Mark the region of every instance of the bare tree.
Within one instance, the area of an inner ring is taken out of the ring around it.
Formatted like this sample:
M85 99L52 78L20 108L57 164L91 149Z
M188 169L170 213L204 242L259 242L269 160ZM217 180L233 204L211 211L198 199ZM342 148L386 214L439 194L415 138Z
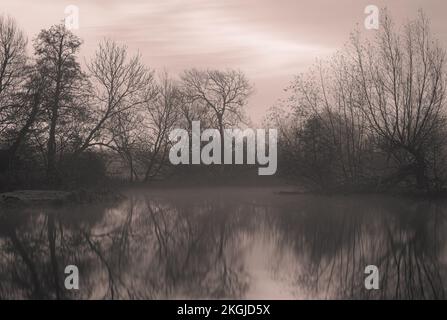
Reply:
M182 93L177 84L169 76L165 71L160 76L154 89L156 93L153 100L145 102L138 110L134 110L121 112L110 122L110 130L113 141L111 148L117 151L121 158L129 166L129 176L131 181L138 180L140 173L143 180L147 181L155 177L161 170L166 163L169 145L168 135L170 131L178 123L184 101Z
M23 86L18 94L17 107L21 110L15 113L14 120L16 124L16 131L7 150L7 154L9 158L9 169L13 169L13 163L21 145L25 142L33 127L38 123L42 110L42 105L44 93L47 84L47 80L40 75L36 70L34 66L28 66L27 71L28 75Z
M127 48L124 46L120 47L114 42L107 40L100 44L95 56L88 66L95 90L94 95L94 113L92 116L92 124L83 142L79 147L77 153L81 152L90 147L96 145L110 145L114 139L107 135L102 134L105 128L110 125L112 119L118 117L121 113L130 112L139 108L153 99L155 94L153 82L153 72L148 69L141 63L139 54L129 58L127 54Z
M144 132L142 136L144 138L140 155L140 160L145 167L144 180L147 181L157 175L166 163L169 145L168 134L178 122L181 108L184 103L184 96L176 83L169 76L166 71L160 75L157 87L157 96L154 103L146 104L144 111L144 117L143 128Z
M445 52L431 36L428 20L421 12L419 19L405 25L402 32L397 32L388 14L384 16L381 29L373 42L366 41L362 42L358 37L353 40L356 62L354 71L362 98L360 106L367 118L370 126L386 146L392 156L405 163L410 163L410 172L414 173L419 188L429 188L427 174L428 164L427 159L429 151L433 146L434 138L445 123L444 109L446 80L445 73Z
M284 157L289 159L283 165L290 168L297 167L293 171L313 184L323 188L343 185L347 187L363 183L367 172L367 168L365 159L368 155L369 137L365 116L358 107L358 93L355 89L355 81L351 74L351 62L346 54L338 53L329 61L321 61L306 73L296 77L287 91L292 93L286 105L292 112L288 114L276 112L277 118L282 119L282 123L277 123L283 138L282 145Z
M8 106L8 99L13 92L18 89L23 80L24 68L26 61L26 47L27 41L25 36L12 18L8 17L0 16L0 107L0 111L4 108Z
M234 70L221 71L217 70L201 70L192 69L184 72L182 76L183 86L184 93L189 103L200 103L209 111L213 122L217 126L221 136L221 155L223 160L224 152L224 131L225 127L230 127L244 121L244 107L253 90L251 85L242 72Z
M27 42L25 35L18 27L15 21L11 17L0 16L0 144L4 145L0 153L0 170L11 169L14 158L20 145L23 141L30 128L35 121L37 115L41 91L34 83L41 83L35 81L35 77L31 75L31 68L27 66L26 46Z
M14 20L10 17L0 16L0 134L14 126L21 109L17 100L21 85L24 79L26 62L26 47L27 41L25 36L19 28Z
M402 30L396 30L389 16L385 14L379 31L373 40L362 40L359 33L354 33L350 47L338 53L329 62L321 62L308 73L298 76L289 88L291 95L287 105L292 108L291 120L279 122L283 141L283 159L297 160L305 175L325 186L331 185L326 179L331 175L334 185L375 186L399 182L414 175L418 188L427 189L436 184L439 189L443 175L447 174L440 164L447 154L443 143L445 132L444 126L446 122L444 106L446 80L445 75L445 52L431 36L427 19L421 12L418 20L405 24Z
M143 122L142 113L134 110L126 110L118 114L111 119L107 127L113 142L107 145L109 148L117 152L121 159L127 164L129 171L129 176L130 182L138 180L139 176L136 166L136 162L135 158L141 145L141 123Z
M47 116L48 134L46 154L47 168L47 178L50 184L54 184L57 180L57 169L56 162L58 133L64 131L60 129L73 118L69 115L79 110L79 108L73 108L73 104L80 103L79 98L83 91L82 88L86 88L85 83L85 78L76 57L82 41L62 24L52 26L46 30L42 30L34 42L34 46L36 58L36 65L42 78L48 78L48 85L45 91L44 103Z

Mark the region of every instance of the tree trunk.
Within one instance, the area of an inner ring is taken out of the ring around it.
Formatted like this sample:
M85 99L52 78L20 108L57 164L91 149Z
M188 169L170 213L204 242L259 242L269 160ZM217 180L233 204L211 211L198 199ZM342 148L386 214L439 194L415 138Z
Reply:
M50 185L55 185L57 181L56 162L56 128L58 120L58 115L60 98L61 90L61 79L62 77L61 72L60 61L57 74L56 85L54 99L51 111L52 111L50 123L49 139L47 145L47 180ZM59 61L61 58L59 55Z
M421 155L417 155L416 157L415 172L417 187L419 190L428 190L428 180L426 174L426 163L424 157Z
M53 213L48 215L47 230L48 242L50 253L50 258L52 269L54 286L56 298L58 301L61 297L59 270L56 252L56 236L57 238L56 229Z
M225 160L224 156L225 152L224 135L224 129L222 116L218 116L218 121L220 137L221 149L221 170L223 173L224 167L224 160ZM229 152L230 152L230 150L228 150ZM231 149L231 153L232 151Z
M426 170L425 165L426 164L422 165L418 163L416 166L416 170L415 174L416 176L417 188L420 190L427 190L428 188L428 184L426 174Z
M133 177L134 179L134 173L133 160L131 159L129 159L130 179L131 184L134 180Z
M51 120L50 126L49 137L47 147L47 180L50 185L54 185L56 182L56 143L55 138L57 118L57 108L53 108L53 114Z

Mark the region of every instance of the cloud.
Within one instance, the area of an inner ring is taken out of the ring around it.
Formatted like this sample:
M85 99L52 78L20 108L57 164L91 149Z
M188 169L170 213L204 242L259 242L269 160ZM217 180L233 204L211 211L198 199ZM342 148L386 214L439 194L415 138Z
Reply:
M64 7L72 3L80 7L80 30L76 32L85 40L81 54L87 57L93 54L98 42L104 37L111 38L128 45L130 50L139 51L148 66L158 69L166 68L175 74L189 67L218 68L239 68L245 72L257 88L257 92L252 98L250 108L255 116L263 113L258 110L270 107L281 94L284 87L293 75L304 70L318 58L325 58L344 44L357 23L363 24L365 6L370 4L370 0L312 0L308 1L284 0L133 0L126 1L112 0L44 0L37 2L21 0L2 0L2 10L16 18L27 34L33 37L41 30L64 19ZM435 0L398 0L391 2L378 0L374 3L380 7L387 5L395 17L402 20L415 15L418 8L423 7L431 19L434 30L445 44L447 33L447 26L444 22L443 12L447 6L446 2Z

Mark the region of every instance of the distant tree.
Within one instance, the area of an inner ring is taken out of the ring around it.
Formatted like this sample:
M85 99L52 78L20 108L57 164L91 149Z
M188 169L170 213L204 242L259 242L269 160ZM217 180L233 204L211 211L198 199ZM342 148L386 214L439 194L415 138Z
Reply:
M153 103L146 104L143 113L144 120L142 124L144 132L142 134L143 142L139 158L145 169L144 176L144 180L147 181L157 175L166 163L170 144L168 138L169 133L178 123L180 117L181 109L184 103L184 96L178 85L169 76L166 71L160 75L157 87L157 96Z
M163 72L158 78L154 88L155 93L153 100L147 101L139 108L121 112L111 120L109 128L113 142L110 146L113 150L117 151L123 161L127 164L129 171L130 181L139 180L140 175L143 181L148 181L158 175L167 162L167 156L170 143L168 139L169 132L179 123L183 101L183 95L175 81L171 79L167 73Z
M135 112L135 110L127 110L121 112L112 118L107 128L111 138L111 142L107 144L107 147L115 151L124 163L128 166L130 183L139 179L139 172L136 165L136 157L141 147L141 131L142 133L141 125L143 121L142 114L141 112Z
M296 77L288 89L291 95L287 103L292 112L290 119L286 122L289 127L295 128L292 136L290 130L283 129L279 132L286 135L286 141L292 141L291 150L284 150L283 154L287 155L291 152L299 152L302 163L298 164L304 170L298 170L303 178L316 184L321 187L329 187L333 184L343 185L347 187L364 183L367 174L365 164L369 149L369 133L365 116L358 107L359 100L355 85L354 79L351 74L351 63L343 53L339 53L327 62L321 62L314 66L309 72ZM292 151L293 147L300 150Z
M206 109L210 117L213 125L216 125L221 135L221 155L223 160L224 152L224 145L223 141L225 128L234 126L244 121L244 107L246 106L248 98L252 93L253 89L246 77L241 71L231 70L224 71L214 70L202 70L192 69L184 72L182 76L183 91L189 104L198 103Z

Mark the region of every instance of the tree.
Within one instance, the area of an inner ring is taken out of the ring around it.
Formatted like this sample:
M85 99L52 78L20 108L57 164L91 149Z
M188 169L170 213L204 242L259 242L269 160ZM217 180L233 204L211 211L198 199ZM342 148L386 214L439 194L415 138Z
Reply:
M73 125L73 121L69 121L71 117L71 113L81 109L74 107L74 104L78 103L78 107L84 107L80 100L80 96L87 87L85 84L85 77L76 58L77 53L82 41L62 24L51 26L48 30L42 30L34 41L34 46L36 58L36 65L42 78L48 78L48 85L45 90L44 106L47 117L44 122L48 127L47 146L46 151L47 177L49 184L54 184L58 182L58 178L56 162L58 129L61 132L62 125Z
M129 58L126 46L120 46L112 41L106 40L100 44L95 56L88 66L92 81L95 88L93 101L94 107L90 126L84 139L77 152L81 152L95 145L104 146L116 151L129 166L130 174L130 179L137 178L138 174L134 166L136 149L139 143L142 121L142 110L155 99L156 93L153 72L142 64L139 54Z
M440 140L435 138L445 124L445 89L446 85L445 66L445 52L431 34L428 21L422 12L418 19L405 25L402 32L397 32L389 15L385 15L382 23L382 27L373 42L368 41L362 42L358 37L354 38L353 44L355 49L354 75L362 98L360 106L369 123L370 127L381 140L392 156L410 167L410 171L415 175L418 187L422 189L429 189L429 180L427 176L429 154L434 142Z
M291 94L287 104L292 111L287 126L294 128L291 132L282 128L280 132L288 143L287 148L294 148L299 150L283 150L283 154L289 157L294 153L298 155L301 160L299 165L303 169L298 171L303 178L321 187L329 187L333 184L340 186L350 187L364 183L368 175L365 164L370 150L369 137L365 116L358 107L359 94L355 89L355 81L351 74L351 62L345 53L338 53L328 61L323 61L311 68L309 72L296 77L288 89ZM293 125L289 122L293 121Z
M109 135L101 135L103 129L107 127L110 133L111 120L126 112L133 112L154 99L155 94L153 80L153 72L147 68L141 63L139 54L128 58L127 49L125 46L120 47L113 41L107 40L100 44L95 56L88 66L92 81L95 88L94 95L94 112L92 126L78 150L80 152L94 145L108 145L112 142Z
M142 151L140 154L140 160L145 166L144 180L147 181L157 175L165 164L170 145L168 138L170 132L178 122L180 115L180 111L184 103L184 97L179 87L169 76L166 72L163 72L159 78L159 82L157 86L157 96L153 103L146 104L143 116L143 128L144 132L141 137L144 137Z
M445 52L431 35L427 18L421 13L418 19L405 25L402 30L396 30L389 16L385 14L380 29L373 40L363 40L359 33L355 33L346 49L339 52L329 61L320 63L308 73L296 77L289 89L292 93L288 102L292 111L291 120L279 125L290 127L279 131L286 142L282 155L289 159L300 159L298 167L305 163L312 169L304 171L306 177L314 171L322 172L314 150L321 156L330 155L331 171L324 174L334 177L337 185L368 186L400 183L414 176L418 189L440 188L447 173L441 164L447 153L444 146L445 136ZM321 175L316 175L317 181L321 181ZM320 144L323 134L325 143ZM318 137L318 145L313 144ZM287 150L287 146L292 146L292 150ZM300 149L307 144L306 150Z
M109 125L107 126L111 137L111 143L107 144L107 147L117 152L121 159L127 164L129 171L129 178L131 183L139 178L139 174L136 166L136 162L135 158L141 145L141 125L143 121L142 114L141 112L135 112L135 110L127 110L122 112L121 112L112 118Z
M242 72L234 70L221 71L217 70L201 70L192 69L184 72L182 76L183 88L184 93L187 100L190 104L198 102L208 110L214 125L217 125L221 138L221 155L223 164L224 150L224 129L235 125L244 121L244 107L253 90L251 85Z
M26 64L26 47L27 41L25 36L12 18L8 17L0 16L0 122L2 119L2 115L6 109L12 107L14 92L18 91L24 77L24 68Z
M15 21L11 17L0 16L0 145L3 145L0 155L0 170L8 169L12 166L12 161L21 142L35 118L36 108L33 108L31 112L26 108L26 95L22 90L22 86L28 73L26 51L27 40L24 34L18 27ZM19 127L24 123L22 128ZM29 117L26 116L30 113Z
M35 66L26 66L27 72L27 78L21 89L17 94L18 98L16 107L20 109L14 116L15 127L13 136L7 150L7 154L9 159L9 169L13 169L13 163L21 145L24 143L32 128L38 123L42 110L42 105L41 107L46 86L46 78L36 72Z

